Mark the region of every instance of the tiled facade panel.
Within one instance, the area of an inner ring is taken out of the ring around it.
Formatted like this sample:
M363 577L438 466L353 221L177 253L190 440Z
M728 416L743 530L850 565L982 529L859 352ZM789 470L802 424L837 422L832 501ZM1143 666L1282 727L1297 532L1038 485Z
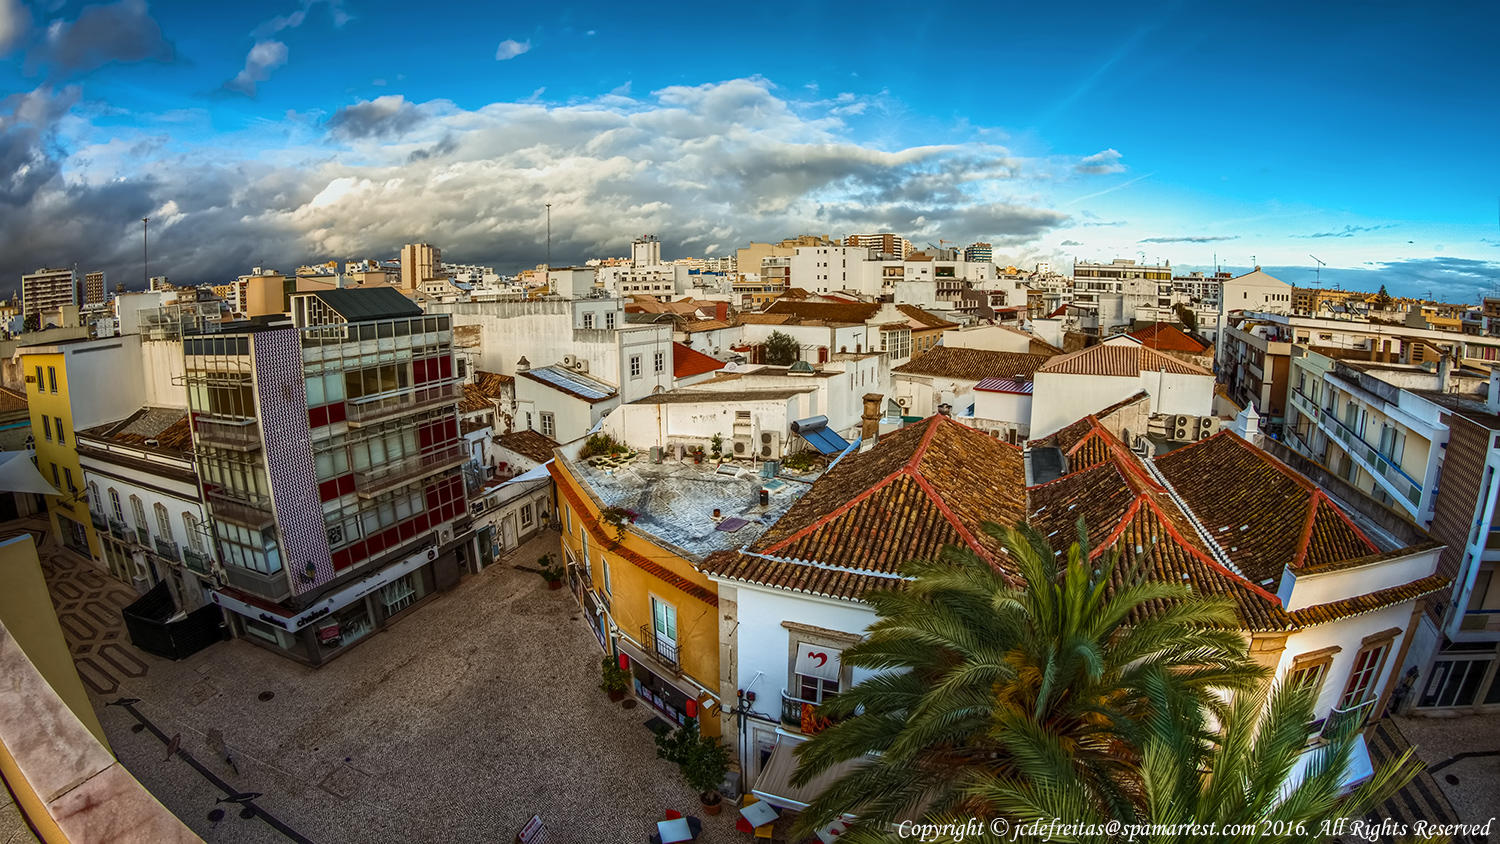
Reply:
M1462 565L1476 508L1478 504L1492 432L1454 413L1443 417L1449 428L1449 438L1444 459L1431 528L1432 536L1447 544L1439 558L1437 573L1449 577L1456 577ZM1428 609L1434 620L1439 623L1450 597L1447 593L1429 600Z
M317 588L336 576L323 519L310 434L299 332L291 328L259 332L254 335L254 364L260 415L268 459L267 466L281 538L283 559L290 573L294 593L300 594ZM308 562L317 572L310 581L306 576Z

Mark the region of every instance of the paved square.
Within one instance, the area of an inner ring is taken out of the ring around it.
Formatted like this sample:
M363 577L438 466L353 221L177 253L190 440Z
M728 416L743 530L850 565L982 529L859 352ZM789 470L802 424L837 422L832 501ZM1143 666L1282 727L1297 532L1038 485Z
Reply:
M441 593L392 626L319 670L308 669L242 641L223 642L178 663L141 655L148 670L140 677L122 677L118 693L141 699L136 708L169 736L181 733L183 747L238 789L263 793L256 803L315 842L436 841L509 842L533 812L542 815L556 842L644 842L668 808L704 817L703 842L737 841L732 808L707 818L674 767L656 757L645 707L625 711L598 690L600 648L584 626L570 592L548 590L539 575L513 568L557 547L557 535L549 532L448 593ZM100 707L100 715L115 750L130 771L193 829L210 841L285 841L260 820L241 820L236 806L215 804L222 794L179 758L167 760L164 745L149 732L132 732L133 718L119 707ZM239 773L226 766L205 740L209 730L221 730ZM217 825L207 818L216 807L228 810Z

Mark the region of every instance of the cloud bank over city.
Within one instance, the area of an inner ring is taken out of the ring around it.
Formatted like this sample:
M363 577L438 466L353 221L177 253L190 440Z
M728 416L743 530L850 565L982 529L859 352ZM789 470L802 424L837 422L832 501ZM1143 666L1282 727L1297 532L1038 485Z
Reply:
M404 22L336 0L309 0L208 25L130 0L59 11L0 0L0 72L17 92L0 99L0 237L13 246L0 257L0 290L44 264L107 270L112 282L141 283L141 217L151 217L151 271L185 283L224 281L259 265L288 270L303 262L393 256L404 242L432 241L454 260L491 264L504 273L537 264L547 256L544 204L551 203L553 263L625 254L631 237L654 232L668 257L726 254L747 243L797 235L895 231L918 243L991 241L998 261L1162 259L1186 268L1283 266L1297 285L1323 279L1471 299L1500 278L1494 213L1451 202L1469 220L1458 226L1410 201L1396 214L1328 169L1305 195L1273 190L1271 184L1307 184L1307 176L1266 151L1251 159L1227 149L1231 136L1194 149L1211 169L1197 170L1116 120L1084 133L1065 117L1123 96L1110 86L1119 66L1049 71L1040 100L986 112L943 111L964 95L901 94L899 76L872 82L868 69L804 82L791 73L718 73L718 62L675 73L675 81L612 77L625 47L615 29L556 20L454 33L435 79L427 63L379 53L361 82L344 53L365 34L397 30ZM1283 139L1253 131L1244 143L1267 151ZM1309 250L1329 266L1318 276Z

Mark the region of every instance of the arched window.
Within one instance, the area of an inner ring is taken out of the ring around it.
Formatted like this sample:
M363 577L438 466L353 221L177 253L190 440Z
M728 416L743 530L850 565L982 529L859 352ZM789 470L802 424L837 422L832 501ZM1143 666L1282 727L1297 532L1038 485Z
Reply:
M191 549L198 553L203 553L205 544L200 521L194 514L184 511L181 515L186 537L186 542Z
M103 501L100 499L99 492L97 485L94 481L87 482L87 494L90 508L98 512L102 512Z
M135 495L131 495L130 498L135 527L139 530L149 530L144 504L141 498Z
M125 518L120 497L116 489L110 487L109 493L114 519L124 524Z
M169 513L166 507L160 503L154 504L154 513L156 520L159 538L168 543L173 542L173 533Z

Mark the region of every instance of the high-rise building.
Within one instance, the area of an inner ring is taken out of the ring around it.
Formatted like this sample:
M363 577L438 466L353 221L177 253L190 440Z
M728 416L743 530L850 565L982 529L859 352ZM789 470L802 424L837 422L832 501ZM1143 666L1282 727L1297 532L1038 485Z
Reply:
M22 314L27 316L56 308L63 305L78 305L77 295L76 272L69 268L54 269L42 268L33 273L23 275L21 284Z
M631 261L633 267L659 266L661 262L661 245L659 239L654 235L647 234L635 239L632 244Z
M106 278L104 271L94 271L86 274L85 278L83 304L86 306L101 305L105 303Z
M991 243L985 242L977 242L970 245L964 249L964 260L970 262L993 262L993 248Z
M879 253L892 255L904 260L911 251L911 243L905 238L892 233L879 233L875 234L859 234L846 236L845 246L859 246L876 249Z
M400 257L402 287L408 290L416 290L424 280L442 277L440 249L432 245L419 243L403 245Z
M235 633L305 663L319 664L358 641L429 594L457 583L462 559L473 559L464 534L468 513L462 465L469 459L459 434L456 404L461 394L449 315L426 315L395 288L375 287L296 293L291 298L292 320L272 318L184 339L185 366L200 481L223 571L210 599L225 609Z

